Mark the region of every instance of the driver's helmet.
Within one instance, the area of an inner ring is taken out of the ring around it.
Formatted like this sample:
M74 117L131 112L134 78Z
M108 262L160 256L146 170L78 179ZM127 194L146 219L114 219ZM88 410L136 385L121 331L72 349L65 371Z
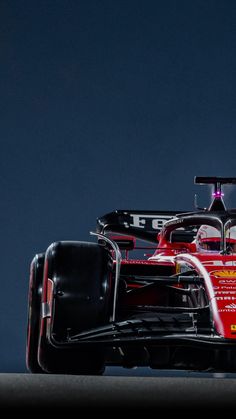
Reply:
M221 241L221 235L220 231L216 228L208 225L202 225L199 229L196 238L196 243L197 251L203 251L201 252L212 251L220 251ZM236 225L227 230L226 237L227 249L232 252L236 252Z

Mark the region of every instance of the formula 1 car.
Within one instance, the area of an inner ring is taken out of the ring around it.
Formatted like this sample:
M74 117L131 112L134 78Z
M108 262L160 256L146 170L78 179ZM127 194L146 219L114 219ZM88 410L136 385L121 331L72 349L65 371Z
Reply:
M195 183L213 185L213 199L208 209L199 209L194 212L164 211L138 211L118 210L97 219L97 231L93 234L97 242L62 241L51 244L45 252L36 255L31 264L29 291L27 347L26 355L27 367L33 373L102 374L106 366L116 365L125 367L146 366L159 369L179 369L203 371L236 371L236 210L227 210L224 203L222 184L236 184L236 178L206 177L195 177Z

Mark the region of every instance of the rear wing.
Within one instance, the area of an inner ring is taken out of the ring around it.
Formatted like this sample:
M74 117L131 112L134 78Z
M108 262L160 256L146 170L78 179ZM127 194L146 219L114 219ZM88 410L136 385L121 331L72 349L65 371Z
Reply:
M212 194L213 200L208 210L211 211L225 211L226 209L223 199L224 194L222 191L222 185L229 184L231 184L236 185L236 178L234 177L195 177L194 180L195 184L206 185L212 185L213 187L213 192Z
M174 218L179 214L183 214L184 211L157 211L117 210L107 214L97 219L97 233L105 234L109 232L133 236L139 239L155 243L158 243L157 235L161 230L166 222ZM184 231L179 234L181 236L178 241L185 241L187 242L192 240L192 232L184 232Z

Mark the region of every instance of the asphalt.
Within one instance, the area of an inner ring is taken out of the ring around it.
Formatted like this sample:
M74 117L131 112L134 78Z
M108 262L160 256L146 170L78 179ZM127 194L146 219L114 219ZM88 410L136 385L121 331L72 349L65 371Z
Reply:
M108 411L115 415L130 410L144 413L154 409L159 412L175 411L188 412L204 411L208 410L217 412L221 410L225 411L236 407L236 378L212 378L180 377L155 377L89 376L25 374L0 374L0 412L14 410L18 412L25 410L36 413L53 411L58 412L75 410L77 412L97 412Z

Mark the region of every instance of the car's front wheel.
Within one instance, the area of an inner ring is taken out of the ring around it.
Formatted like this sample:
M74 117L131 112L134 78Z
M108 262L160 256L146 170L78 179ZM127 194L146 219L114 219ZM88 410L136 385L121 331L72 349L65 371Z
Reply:
M51 318L41 318L41 333L39 343L39 361L41 368L47 373L93 374L102 374L104 370L104 363L105 355L104 348L100 346L86 346L82 344L72 348L69 344L60 348L60 342L65 342L68 334L76 334L83 331L98 327L109 322L110 312L110 271L109 264L110 258L106 249L98 244L83 242L58 242L51 245L46 253L45 264L47 268L43 285L45 297L48 301L47 291L50 285L53 289L53 300L51 304ZM47 335L50 328L50 337ZM59 342L59 346L54 342Z

